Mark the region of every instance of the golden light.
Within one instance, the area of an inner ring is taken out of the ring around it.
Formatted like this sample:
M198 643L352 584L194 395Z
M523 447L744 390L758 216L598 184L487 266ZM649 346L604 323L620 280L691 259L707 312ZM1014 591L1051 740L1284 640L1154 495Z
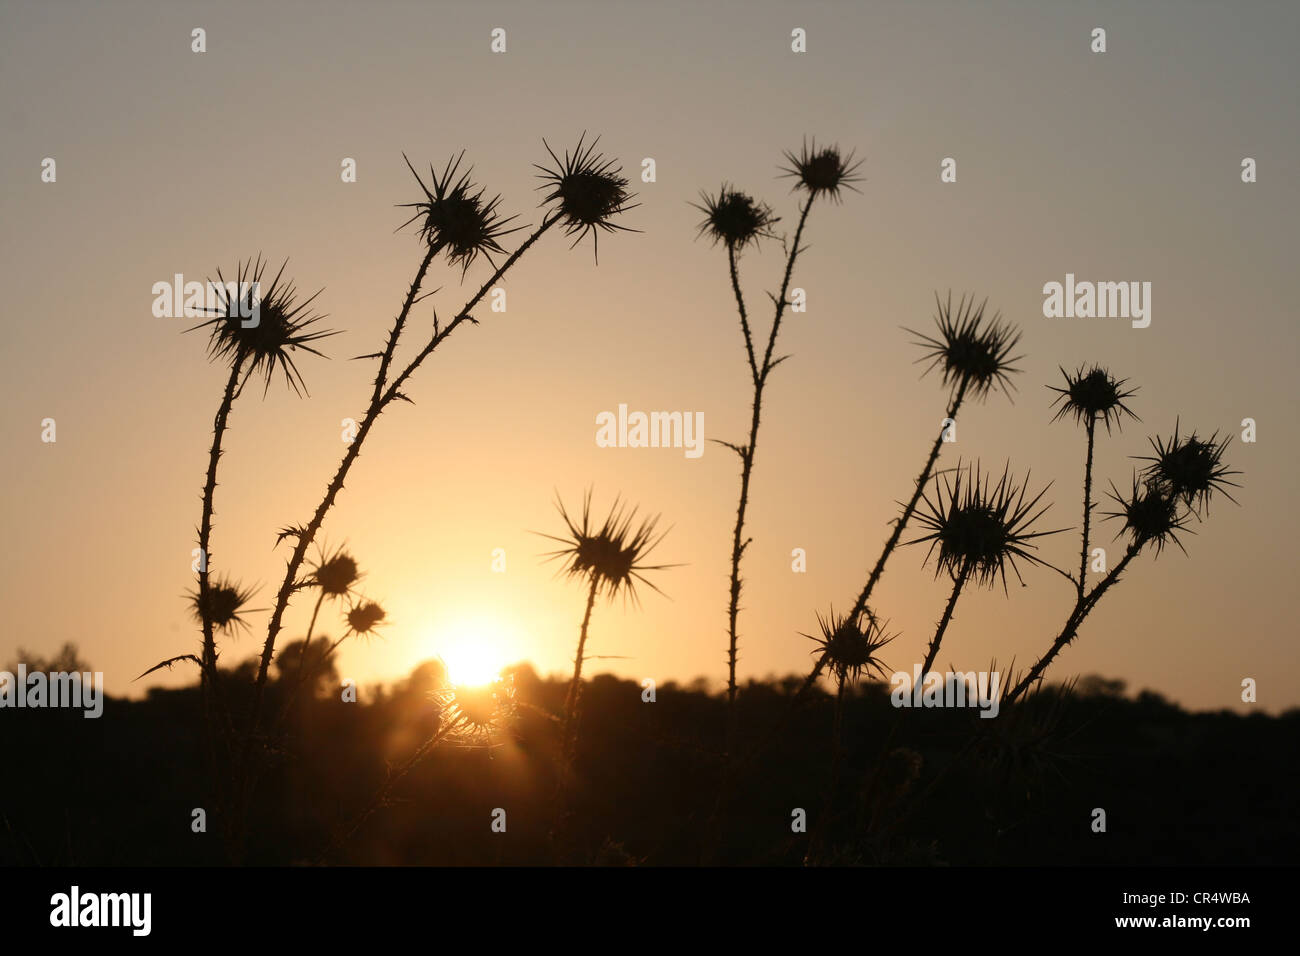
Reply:
M499 677L501 670L512 661L513 643L507 630L499 621L483 618L457 622L433 640L435 650L447 666L448 679L454 684L464 686L478 686L491 683Z

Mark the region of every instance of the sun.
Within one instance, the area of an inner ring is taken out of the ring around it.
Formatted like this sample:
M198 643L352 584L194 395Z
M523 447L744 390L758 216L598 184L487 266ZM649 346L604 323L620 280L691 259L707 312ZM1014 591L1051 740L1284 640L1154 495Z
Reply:
M461 686L479 686L492 683L500 677L501 670L510 662L507 656L511 642L505 628L498 622L487 618L460 622L436 635L432 643L446 666L448 679L451 683Z

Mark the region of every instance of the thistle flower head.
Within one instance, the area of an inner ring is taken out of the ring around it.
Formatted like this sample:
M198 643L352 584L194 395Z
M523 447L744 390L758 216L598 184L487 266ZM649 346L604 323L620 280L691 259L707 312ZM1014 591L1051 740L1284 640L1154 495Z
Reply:
M603 522L597 525L591 517L591 490L584 494L581 516L575 520L557 497L557 507L568 529L567 537L543 536L562 543L566 546L545 555L546 559L562 561L561 573L571 577L587 578L610 598L622 593L637 601L636 584L642 583L661 593L660 589L644 576L645 572L667 569L672 565L650 565L645 563L648 556L668 532L657 533L658 515L636 522L637 508L628 508L616 499Z
M1010 397L1010 374L1021 371L1012 365L1023 356L1011 356L1020 338L1020 331L1001 320L1000 312L986 320L986 301L975 307L974 300L963 297L954 311L950 292L946 302L939 300L936 292L938 333L930 336L907 330L918 337L916 344L927 350L918 362L930 360L923 376L938 365L942 371L942 383L956 392L961 389L977 398L984 399L995 385Z
M838 146L818 147L814 138L811 142L805 140L800 152L786 151L784 155L790 166L781 169L783 177L792 177L796 180L794 189L807 191L811 200L824 196L836 202L841 201L841 189L846 188L858 191L853 184L863 179L857 172L863 161L854 162L852 151L847 157L843 156Z
M499 240L522 227L507 228L516 217L502 218L497 210L502 197L485 198L485 191L470 180L471 169L460 173L460 166L464 151L449 159L441 175L430 165L430 183L426 185L404 154L404 158L426 196L426 200L401 205L416 211L399 229L418 221L419 238L430 248L445 251L448 262L461 267L464 273L480 254L491 262L493 254L504 254Z
M356 603L348 611L345 617L348 626L344 636L356 635L363 637L371 637L378 633L378 627L384 622L386 615L382 607L374 601L364 600Z
M772 238L771 227L779 220L768 205L724 183L716 194L701 193L702 204L691 204L697 209L704 213L705 217L699 228L699 236L707 235L715 245L721 241L731 250L738 251L751 244L757 245L761 238Z
M1219 493L1236 503L1226 488L1240 486L1228 478L1241 473L1230 469L1221 459L1231 439L1227 437L1220 440L1217 432L1206 439L1199 438L1194 432L1189 436L1179 436L1177 423L1173 436L1167 441L1158 437L1150 439L1155 455L1139 457L1152 463L1144 469L1143 476L1150 481L1158 482L1173 498L1182 500L1199 518L1202 507L1208 515L1208 504L1213 494Z
M1127 532L1133 547L1139 548L1152 543L1158 556L1170 541L1186 553L1178 534L1182 532L1192 533L1188 527L1189 513L1180 508L1180 498L1169 485L1134 474L1131 494L1124 495L1112 484L1109 496L1118 506L1117 510L1104 513L1105 518L1122 518L1124 523L1116 537Z
M299 303L295 286L283 276L286 260L267 287L262 286L266 264L260 257L238 264L234 282L228 282L219 268L217 283L208 282L216 294L216 306L207 310L213 317L187 330L210 329L208 351L210 359L229 362L233 365L247 364L247 376L264 376L267 389L277 369L282 370L288 385L299 395L307 390L291 353L300 350L324 356L311 344L338 332L313 328L324 316L309 312L309 306L321 290Z
M635 231L612 221L614 217L639 205L630 202L634 196L627 189L629 182L615 161L595 151L599 138L584 146L585 132L571 153L566 151L562 161L544 140L544 144L555 165L551 168L535 164L543 183L538 188L546 191L541 205L555 204L555 213L562 222L566 235L574 236L574 247L588 234L592 234L594 253L597 249L599 231Z
M446 683L430 694L438 710L442 727L447 730L447 739L469 746L487 746L499 735L516 713L514 675L507 674L490 683L476 686L457 685Z
M331 553L322 552L319 560L313 567L308 581L309 585L320 588L323 594L332 598L341 597L350 593L353 586L359 581L361 574L358 564L354 557L340 546Z
M216 581L210 581L205 592L200 588L188 594L194 615L200 624L210 625L214 630L223 631L233 635L239 629L247 629L248 625L242 615L248 610L245 606L254 594L254 588L244 588L226 577Z
M815 642L814 656L825 655L830 670L840 682L847 680L856 681L865 673L869 676L874 673L883 676L888 672L878 655L879 650L893 640L895 636L886 636L884 628L869 609L854 618L844 615L837 615L832 608L828 616L817 615L820 635L802 635Z
M924 494L924 509L918 512L917 521L928 533L907 543L931 542L926 561L938 550L936 573L946 572L955 580L962 577L979 585L991 585L1000 577L1006 592L1005 570L1009 565L1023 586L1016 559L1046 566L1050 565L1029 551L1037 548L1032 539L1057 533L1063 529L1033 532L1032 527L1051 505L1038 506L1049 485L1032 498L1027 495L1028 479L1022 484L1016 484L1006 468L997 482L992 482L990 473L981 473L978 464L968 465L964 473L959 462L952 478L944 475L942 487Z
M1124 389L1127 380L1114 378L1109 371L1098 365L1086 369L1082 366L1073 374L1059 367L1066 384L1064 388L1047 386L1058 394L1052 406L1059 406L1052 422L1071 414L1078 423L1092 423L1099 419L1104 421L1109 434L1113 423L1119 425L1124 415L1140 420L1124 402L1136 393L1136 389Z

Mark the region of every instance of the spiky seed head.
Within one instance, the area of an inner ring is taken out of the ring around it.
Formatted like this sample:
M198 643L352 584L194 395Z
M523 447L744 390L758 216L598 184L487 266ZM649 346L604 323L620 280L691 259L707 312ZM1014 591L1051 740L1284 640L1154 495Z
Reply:
M1155 455L1139 457L1152 463L1143 470L1144 477L1165 487L1171 496L1184 502L1199 517L1203 507L1208 515L1208 504L1213 494L1219 493L1236 503L1227 487L1241 487L1228 478L1241 473L1230 469L1222 460L1231 437L1219 439L1217 431L1207 439L1199 438L1194 432L1189 436L1180 436L1177 422L1175 432L1169 440L1158 437L1149 439Z
M874 673L883 676L888 672L877 654L881 648L893 640L895 636L886 636L884 628L869 609L853 618L847 615L836 615L833 608L825 618L818 612L819 635L805 635L817 645L812 653L817 656L826 655L830 671L840 681L856 681L865 673L869 676Z
M716 194L701 193L702 204L691 204L706 215L699 227L699 236L708 236L715 245L720 242L726 245L730 250L739 251L749 244L757 245L760 239L772 237L771 228L779 220L768 205L724 183Z
M842 195L841 190L845 188L858 191L853 184L863 180L857 173L863 161L854 162L853 153L843 156L839 147L835 145L818 148L815 138L810 142L806 140L798 153L786 151L784 155L790 166L781 168L782 176L796 179L794 189L806 191L812 199L824 196L836 202L841 201Z
M944 475L941 485L923 495L924 508L917 515L917 522L930 532L907 543L931 542L926 561L937 551L936 575L945 571L955 580L961 577L972 583L991 586L999 577L1007 591L1005 571L1008 565L1023 586L1016 560L1021 559L1045 566L1051 566L1029 551L1037 548L1034 539L1066 530L1032 531L1032 527L1051 506L1038 506L1049 485L1032 498L1027 496L1028 480L1018 485L1006 469L995 484L989 474L980 470L978 463L968 464L964 472L959 461L952 477Z
M206 592L201 588L189 594L194 616L202 624L208 624L215 630L223 631L233 635L238 630L247 628L247 624L242 615L246 605L253 595L255 589L245 588L227 578L209 582Z
M506 673L489 684L474 686L444 684L430 694L438 710L442 726L448 730L448 740L468 746L487 746L496 738L516 714L514 676Z
M630 202L635 196L627 190L629 182L615 160L606 158L595 151L599 137L584 146L585 132L572 152L566 151L562 160L544 140L544 145L554 162L553 168L535 164L543 183L537 188L545 191L542 206L553 204L566 234L574 238L574 247L588 234L593 235L593 247L598 256L598 236L600 231L635 231L612 221L614 217L640 205Z
M589 488L584 495L581 516L574 519L557 496L557 508L568 529L567 537L543 535L566 546L543 556L548 560L561 560L561 572L567 576L583 578L595 583L598 592L603 591L610 599L621 593L637 601L636 584L642 583L659 592L658 587L644 576L646 572L663 570L673 566L645 564L647 558L668 532L657 532L658 515L636 522L637 508L627 508L619 499L615 500L603 522L597 525L590 514L592 493Z
M1002 320L1000 312L986 318L986 300L977 306L964 295L954 310L949 292L946 302L940 301L936 292L937 313L936 317L937 335L925 335L906 329L918 338L916 344L927 350L918 362L930 361L922 376L937 366L942 370L942 385L983 400L995 385L1010 397L1010 375L1021 371L1013 364L1024 356L1012 355L1020 337L1020 331Z
M306 392L305 383L291 353L300 350L324 357L311 343L338 333L313 327L325 316L309 312L309 307L321 290L299 303L295 285L284 278L285 261L268 286L262 287L266 264L260 256L237 265L235 282L229 284L219 268L217 283L208 282L216 294L216 306L206 311L213 317L185 331L209 328L208 354L212 360L245 366L247 376L264 376L266 391L277 369L282 370L287 383L298 395Z
M407 164L426 196L425 200L400 205L416 211L399 229L413 222L418 223L418 236L428 247L445 253L448 263L465 271L480 255L492 262L492 255L505 253L499 239L523 227L508 227L516 216L502 218L498 211L501 195L487 199L484 189L473 183L470 177L473 168L460 172L460 166L464 156L464 151L449 159L441 174L431 165L428 186L403 154Z
M348 626L347 635L353 634L364 637L372 636L378 633L377 628L384 622L386 615L382 607L375 601L359 601L346 613L346 619Z
M1192 533L1188 526L1189 514L1180 507L1180 499L1167 484L1134 474L1131 493L1123 495L1112 483L1109 495L1117 504L1117 510L1104 513L1106 519L1123 518L1123 524L1116 537L1127 532L1133 547L1140 548L1148 544L1154 545L1157 557L1170 541L1186 553L1178 534L1184 532Z
M313 568L309 583L321 589L323 594L332 598L346 596L361 577L358 564L353 556L340 547L331 554L323 553L318 563Z
M1080 367L1076 372L1070 373L1058 366L1065 381L1065 387L1047 386L1058 395L1052 405L1059 408L1051 421L1056 421L1067 415L1073 416L1077 423L1086 424L1100 420L1104 422L1109 434L1112 424L1119 425L1124 415L1140 421L1134 412L1124 402L1136 393L1136 389L1124 389L1127 379L1117 379L1106 369L1097 364L1088 368Z

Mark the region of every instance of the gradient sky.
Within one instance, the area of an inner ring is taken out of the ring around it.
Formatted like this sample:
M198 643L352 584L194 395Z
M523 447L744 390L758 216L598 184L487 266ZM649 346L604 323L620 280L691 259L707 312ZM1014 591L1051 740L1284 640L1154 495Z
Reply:
M599 259L551 234L508 276L509 311L453 335L379 423L325 527L326 541L350 545L368 571L364 590L390 611L384 641L343 645L339 672L363 684L393 678L455 643L481 638L549 673L569 669L585 593L538 560L548 543L529 531L559 532L553 492L574 503L593 484L599 508L620 493L673 526L657 556L687 565L662 573L639 609L600 605L593 624L592 667L639 679L725 678L726 581L739 466L731 452L596 448L595 414L616 408L703 411L706 438L744 439L750 388L721 250L695 240L697 191L732 181L794 220L796 198L776 175L782 152L812 134L864 158L862 193L814 209L794 284L808 290L809 309L786 324L780 347L794 356L773 375L756 465L741 633L741 678L807 670L816 611L851 605L937 428L946 395L899 326L929 327L935 290L974 291L1024 329L1019 393L967 408L944 461L971 456L1053 484L1051 527L1079 523L1083 430L1048 420L1058 366L1100 361L1141 388L1132 405L1143 421L1099 443L1097 480L1125 485L1149 434L1183 427L1237 434L1244 416L1258 420L1258 443L1230 446L1245 487L1177 550L1139 560L1048 675L1102 672L1197 708L1238 708L1242 677L1259 681L1259 706L1272 712L1298 704L1294 620L1297 331L1294 293L1299 9L1294 4L636 3L20 3L0 2L0 272L6 293L2 374L4 659L75 640L114 694L142 692L130 679L159 659L198 649L186 599L210 429L225 376L179 319L153 318L151 285L178 272L197 280L259 252L279 262L346 333L300 363L312 397L249 389L234 410L218 489L213 565L261 586L255 607L272 604L287 550L272 551L275 530L308 518L342 453L339 420L363 412L373 365L345 359L378 349L421 256L396 204L420 197L400 154L427 168L464 147L479 179L527 222L539 222L532 164L591 130L637 179L642 156L656 158L658 175L623 222L643 232L602 238ZM1029 569L1024 590L965 593L940 658L968 670L1038 656L1071 605L1071 586L1050 571ZM896 553L873 602L903 635L885 654L892 668L912 670L947 597L915 547ZM1154 320L1144 331L1112 319L1044 319L1041 286L1070 272L1082 279L1151 281ZM490 272L436 274L443 291L417 309L408 346L424 341L434 308L451 315ZM754 309L779 282L780 248L744 256L741 276ZM1077 556L1073 535L1059 535L1042 555L1068 568ZM265 613L222 660L255 654ZM298 605L281 640L301 635L309 608ZM1088 52L1092 27L1107 28L1109 53ZM508 53L489 53L491 28L507 29ZM957 159L958 183L940 184L939 161ZM808 30L808 53L788 51L793 27ZM358 160L358 183L339 182L342 158ZM208 53L189 52L193 27L207 29ZM1259 182L1240 183L1244 156L1258 160ZM793 547L808 550L807 574L790 572ZM42 418L57 419L58 443L40 442ZM45 156L57 159L58 183L39 181ZM177 686L195 678L181 668L155 682ZM496 547L506 548L508 572L490 572Z

